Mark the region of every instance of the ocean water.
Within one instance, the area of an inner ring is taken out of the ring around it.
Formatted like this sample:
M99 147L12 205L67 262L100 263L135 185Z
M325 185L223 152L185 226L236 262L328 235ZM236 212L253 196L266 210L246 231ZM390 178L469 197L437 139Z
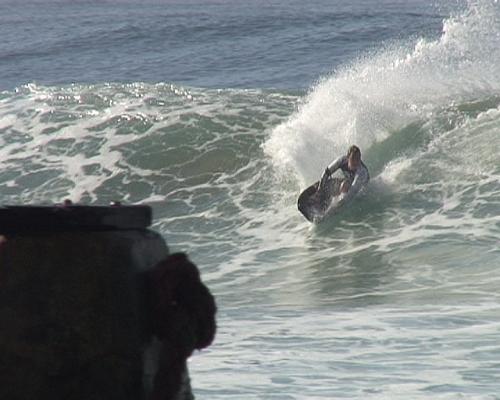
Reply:
M494 0L433 2L424 0L295 1L291 0L123 1L5 0L0 5L0 202L4 204L52 204L68 198L83 204L106 204L117 199L127 204L150 204L154 211L154 228L164 236L172 251L185 251L196 262L219 305L216 343L191 358L189 365L195 395L200 399L500 399L500 2ZM355 142L360 147L372 178L367 191L323 224L311 226L296 210L298 193L318 178L326 165Z

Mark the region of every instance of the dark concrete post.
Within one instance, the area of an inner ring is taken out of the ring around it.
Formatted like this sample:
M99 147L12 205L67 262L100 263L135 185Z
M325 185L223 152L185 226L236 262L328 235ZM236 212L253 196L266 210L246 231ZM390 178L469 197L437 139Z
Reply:
M168 373L157 374L166 358L161 356L162 348L176 348L176 344L165 345L165 340L155 329L163 315L154 308L158 302L151 271L155 271L154 267L169 259L167 246L160 235L147 229L151 221L151 210L147 207L16 207L0 208L0 292L0 399L18 400L41 399L108 400L187 399L192 397L189 389L177 387L167 393L152 389L164 380L168 381ZM183 381L188 382L184 359ZM213 303L213 328L215 332L215 303ZM176 321L163 321L169 326L175 327Z

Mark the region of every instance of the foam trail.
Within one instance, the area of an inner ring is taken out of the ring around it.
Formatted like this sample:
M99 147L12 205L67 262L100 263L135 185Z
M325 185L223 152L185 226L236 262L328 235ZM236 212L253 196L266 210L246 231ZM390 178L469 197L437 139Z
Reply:
M454 105L499 94L500 54L499 38L500 34L500 3L496 1L471 2L465 11L444 21L442 34L436 41L422 38L410 44L399 44L389 45L377 52L364 57L321 81L304 100L298 111L286 122L276 127L264 145L264 149L277 167L295 171L299 180L303 183L316 179L324 166L336 155L344 153L349 144L356 143L366 152L372 145L388 138L391 134L416 121L425 121L444 108Z

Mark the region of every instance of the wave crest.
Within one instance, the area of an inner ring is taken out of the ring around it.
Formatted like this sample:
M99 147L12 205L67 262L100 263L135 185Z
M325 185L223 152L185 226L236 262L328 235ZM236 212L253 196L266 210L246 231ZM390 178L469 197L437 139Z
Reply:
M500 3L494 0L482 2L470 2L464 11L443 21L443 31L438 39L419 38L411 43L399 43L388 45L377 52L362 57L318 83L306 97L296 113L285 122L275 128L263 148L278 169L293 170L302 183L309 182L317 177L326 164L333 158L343 153L351 143L356 143L369 155L374 144L384 141L391 135L418 121L430 121L442 110L457 105L498 96L500 92L500 63L500 47L497 42L500 35ZM372 158L385 156L371 154ZM434 134L440 134L432 129Z

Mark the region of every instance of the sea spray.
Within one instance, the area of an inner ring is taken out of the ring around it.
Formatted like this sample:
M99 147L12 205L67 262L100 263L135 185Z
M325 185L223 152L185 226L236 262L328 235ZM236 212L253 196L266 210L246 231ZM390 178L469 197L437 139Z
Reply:
M278 169L284 169L295 174L303 186L318 178L324 167L335 157L344 153L350 143L357 143L368 158L377 159L384 158L383 163L387 164L394 160L385 158L385 154L371 154L373 145L388 140L391 136L414 123L425 124L447 108L476 100L482 100L499 95L500 53L499 39L500 21L500 3L492 2L471 2L468 8L460 14L443 21L443 34L436 40L421 38L412 43L393 43L372 54L361 56L357 61L338 70L318 83L303 101L298 111L284 123L276 127L264 145L264 149ZM419 150L401 148L399 153L411 153Z

